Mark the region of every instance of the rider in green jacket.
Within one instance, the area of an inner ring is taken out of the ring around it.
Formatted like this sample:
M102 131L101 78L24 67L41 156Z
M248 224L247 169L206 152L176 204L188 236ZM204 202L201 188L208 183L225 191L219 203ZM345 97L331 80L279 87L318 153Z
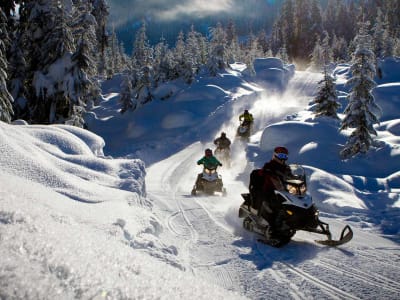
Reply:
M210 149L206 149L205 152L205 156L198 160L197 163L199 165L203 164L205 168L209 168L213 169L217 167L218 166L222 166L221 162L214 156L213 157L212 150Z

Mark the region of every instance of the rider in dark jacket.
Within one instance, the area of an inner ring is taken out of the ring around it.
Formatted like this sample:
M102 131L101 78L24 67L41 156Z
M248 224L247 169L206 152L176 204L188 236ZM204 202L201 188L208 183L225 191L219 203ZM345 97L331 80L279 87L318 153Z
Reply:
M220 137L219 137L214 140L214 144L217 146L217 150L228 149L230 148L231 143L230 139L226 137L226 133L224 132L222 132Z
M251 175L249 188L251 196L251 206L258 211L258 215L263 216L271 225L276 212L279 208L281 203L278 203L274 190L284 190L284 183L287 178L291 176L291 172L290 167L285 163L288 158L288 150L284 147L275 147L272 159L268 162L264 164L263 168L258 170L253 171ZM260 183L256 183L257 179Z

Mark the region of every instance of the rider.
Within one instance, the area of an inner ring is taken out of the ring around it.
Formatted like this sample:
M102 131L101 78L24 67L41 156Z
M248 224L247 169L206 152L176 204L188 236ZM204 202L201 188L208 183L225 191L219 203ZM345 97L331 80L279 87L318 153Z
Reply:
M231 143L230 139L226 137L226 133L224 132L222 132L220 136L214 140L214 143L217 147L216 151L217 150L221 150L225 149L229 150Z
M253 116L247 109L243 111L245 112L239 116L239 121L241 122L243 119L243 125L248 124L252 124L252 123L254 120Z
M205 156L204 156L199 160L197 162L198 166L199 165L203 164L205 168L209 168L213 169L217 167L218 166L222 166L222 163L212 154L212 150L208 148L208 149L205 150Z
M286 179L292 175L290 168L286 163L288 156L288 149L282 146L278 146L274 150L272 158L269 162L265 163L262 169L255 170L251 173L249 188L251 196L253 208L257 209L259 217L261 216L268 221L271 226L271 230L276 225L274 221L276 216L276 213L279 208L281 203L278 202L275 195L275 190L284 190L284 183ZM256 183L258 178L259 184Z

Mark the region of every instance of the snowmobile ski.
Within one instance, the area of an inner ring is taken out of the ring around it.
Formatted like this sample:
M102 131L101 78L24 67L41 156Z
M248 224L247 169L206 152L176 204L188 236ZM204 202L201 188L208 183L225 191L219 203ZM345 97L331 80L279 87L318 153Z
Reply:
M341 235L339 240L332 240L329 235L327 240L315 240L317 243L328 246L337 246L342 245L348 242L352 239L353 235L353 232L349 225L346 225L343 230L342 229Z

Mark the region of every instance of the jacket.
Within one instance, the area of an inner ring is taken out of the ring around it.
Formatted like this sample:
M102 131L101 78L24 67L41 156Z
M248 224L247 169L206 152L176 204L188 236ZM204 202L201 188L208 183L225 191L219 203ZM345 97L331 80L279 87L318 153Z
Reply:
M291 176L291 171L289 166L285 164L281 164L273 159L266 163L265 163L262 169L260 169L260 175L264 177L264 182L262 187L264 194L273 194L275 190L284 190L284 186L283 184L287 178Z
M244 113L239 116L239 121L243 121L241 120L244 119L244 121L250 122L254 121L253 115L249 113L245 114L247 113Z
M204 157L197 161L198 166L199 165L203 164L205 166L203 167L214 169L212 168L216 168L218 166L222 166L222 165L219 161L215 156L211 156L207 157L208 156L204 156Z
M220 137L214 140L214 144L219 148L229 148L231 143L231 141L227 138L226 137L224 138Z

